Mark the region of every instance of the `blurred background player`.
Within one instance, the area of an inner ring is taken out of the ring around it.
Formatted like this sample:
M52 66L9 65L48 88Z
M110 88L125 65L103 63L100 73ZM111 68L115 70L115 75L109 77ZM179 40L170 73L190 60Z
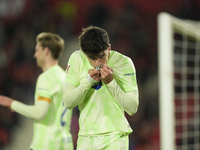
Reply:
M131 115L135 114L139 105L138 94L138 88L136 78L136 73L134 65L130 58L115 51L112 51L109 42L109 37L107 33L104 29L97 27L91 26L84 29L79 37L79 43L81 50L74 52L71 56L68 63L67 73L63 100L66 107L70 109L78 105L80 112L79 125L80 127L77 145L77 150L94 150L98 149L117 150L129 150L129 139L128 135L132 132L132 130L125 116L124 111Z
M70 131L71 118L72 114L72 110L68 110L62 103L63 89L63 84L66 76L64 71L58 64L58 60L64 48L64 41L59 35L51 33L47 33L43 32L38 35L36 39L36 44L34 57L36 58L38 67L40 67L43 72L38 78L35 91L35 101L34 105L26 105L20 102L8 97L4 96L0 96L0 105L4 106L9 107L14 111L29 118L33 118L34 120L33 139L29 150L73 150L73 146L72 137Z

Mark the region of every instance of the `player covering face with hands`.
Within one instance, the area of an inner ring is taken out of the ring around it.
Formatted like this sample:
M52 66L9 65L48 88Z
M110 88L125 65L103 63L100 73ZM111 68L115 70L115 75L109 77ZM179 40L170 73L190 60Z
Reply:
M106 50L102 52L101 53L99 58L97 55L97 58L91 58L87 56L87 53L86 56L88 59L91 65L94 69L89 69L88 74L88 78L92 80L94 81L92 82L96 82L101 80L105 83L108 84L111 80L112 82L113 76L113 71L111 67L110 69L110 67L106 65L108 61L108 59L110 55L110 46L109 44L109 48Z
M111 50L111 46L109 42L109 37L106 31L100 27L89 26L83 30L79 38L79 43L81 50L75 51L70 57L66 73L65 87L64 91L63 100L66 107L70 109L78 105L80 111L79 124L79 134L77 145L77 150L129 150L129 144L128 136L132 131L132 130L124 114L124 110L130 115L136 114L139 103L138 96L138 88L136 78L136 73L134 65L131 59L128 57L115 51Z
M10 108L14 111L26 117L34 119L33 139L29 149L32 150L73 150L73 146L72 137L70 131L71 118L72 114L72 110L68 110L64 106L62 102L63 90L63 84L66 76L64 71L58 64L58 60L64 48L64 40L60 36L56 34L43 32L38 35L36 39L36 44L34 57L36 58L38 67L42 69L43 73L41 73L37 80L34 98L34 105L27 105L20 102L11 98L4 96L0 96L0 105L5 106Z

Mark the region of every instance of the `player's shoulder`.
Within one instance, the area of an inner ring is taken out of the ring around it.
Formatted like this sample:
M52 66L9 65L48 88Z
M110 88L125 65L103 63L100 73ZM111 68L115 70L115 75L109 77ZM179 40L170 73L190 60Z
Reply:
M65 72L60 66L56 65L54 66L53 66L44 72L39 75L39 80L48 80L48 82L53 82L57 80L59 80L66 77L64 76L66 75Z
M114 63L119 63L127 61L127 62L131 61L130 57L127 56L119 52L112 50L110 52L110 60Z
M76 58L84 56L83 55L83 54L82 50L78 50L74 51L71 55L71 57Z
M69 61L70 65L74 64L78 65L76 64L81 64L86 61L86 57L82 50L76 50L78 51L74 51L71 55Z

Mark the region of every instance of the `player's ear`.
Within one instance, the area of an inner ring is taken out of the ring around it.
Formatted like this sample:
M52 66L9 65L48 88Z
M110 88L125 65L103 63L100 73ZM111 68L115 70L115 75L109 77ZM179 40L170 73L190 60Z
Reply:
M108 53L108 57L110 57L111 45L112 44L109 44Z
M110 52L111 48L111 44L109 44L109 47L108 49Z
M47 47L45 47L44 50L46 55L52 54L51 53L51 52L49 48Z

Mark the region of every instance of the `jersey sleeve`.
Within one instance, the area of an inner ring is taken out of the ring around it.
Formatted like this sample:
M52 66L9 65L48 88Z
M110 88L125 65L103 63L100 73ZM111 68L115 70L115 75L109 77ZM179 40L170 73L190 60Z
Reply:
M114 71L114 77L118 84L122 89L122 90L126 92L138 90L138 88L136 76L136 72L135 67L132 61L129 57L125 57L124 59L123 57L119 65Z
M53 98L53 96L56 92L60 90L58 84L59 86L58 82L57 85L55 79L54 80L51 76L47 75L44 74L44 75L39 76L37 83L36 89L36 93L38 97L37 98L38 100L42 100L46 101L50 103Z
M66 70L66 78L65 80L66 82L76 86L78 86L80 82L79 81L78 74L79 74L78 70L79 72L78 65L78 61L79 63L78 59L78 55L75 51L70 57L68 62L68 66Z

